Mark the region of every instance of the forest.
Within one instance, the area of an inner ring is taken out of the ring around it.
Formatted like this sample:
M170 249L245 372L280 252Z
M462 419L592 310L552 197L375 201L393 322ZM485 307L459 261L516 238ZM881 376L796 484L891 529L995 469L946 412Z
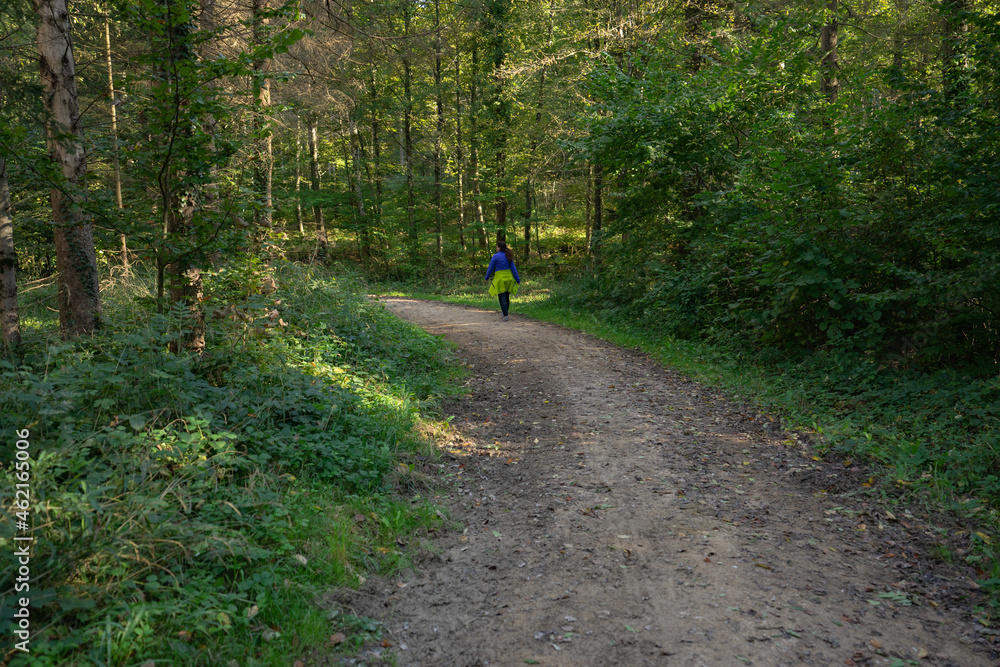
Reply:
M986 0L16 0L0 6L0 419L4 549L33 535L34 664L129 664L158 650L203 665L254 657L266 665L287 654L289 637L262 639L260 629L294 617L306 642L326 640L329 621L305 591L325 580L348 585L403 562L399 534L442 529L443 516L417 490L412 463L430 454L418 431L434 421L434 399L456 390L450 348L375 308L363 295L383 286L416 294L457 294L478 280L498 240L513 248L527 289L552 307L657 341L683 341L733 367L753 367L773 380L769 401L824 437L827 452L865 460L897 494L920 494L979 523L968 554L987 590L1000 590L990 531L1000 520L1000 2ZM304 578L299 544L333 530L343 541L322 543L328 567L294 589L281 583ZM16 627L15 562L0 564L0 628ZM356 647L378 632L365 618L341 617L338 626ZM31 478L31 504L17 505L14 486ZM30 506L34 528L19 533L15 521Z

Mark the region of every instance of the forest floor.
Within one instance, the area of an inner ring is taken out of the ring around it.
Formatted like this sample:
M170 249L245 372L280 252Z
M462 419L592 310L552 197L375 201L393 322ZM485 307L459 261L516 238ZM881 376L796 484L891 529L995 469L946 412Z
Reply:
M444 413L452 416L443 462L424 468L446 490L439 500L466 529L441 533L418 548L415 569L390 580L369 581L361 591L341 591L327 602L385 621L385 649L369 650L367 662L386 649L400 666L542 665L575 667L607 665L997 665L996 634L975 621L976 584L963 572L932 556L953 526L941 527L936 518L879 503L877 494L861 493L870 475L851 461L821 459L810 448L809 436L782 432L778 422L662 366L637 351L619 348L590 336L514 315L505 324L497 311L398 298L381 301L400 316L459 345L459 356L471 369L467 395L445 402Z

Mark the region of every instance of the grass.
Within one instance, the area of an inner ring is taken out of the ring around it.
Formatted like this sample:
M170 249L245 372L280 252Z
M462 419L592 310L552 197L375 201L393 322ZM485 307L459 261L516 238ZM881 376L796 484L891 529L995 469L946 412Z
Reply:
M412 467L436 454L421 432L437 397L451 391L458 371L447 345L366 300L364 286L353 278L290 264L269 266L250 260L222 267L206 281L209 351L204 355L171 354L167 347L188 327L182 310L155 315L148 273L104 285L105 328L90 339L60 340L44 286L25 310L25 343L16 356L0 360L0 415L1 549L13 550L15 534L32 536L30 592L15 592L15 559L0 562L0 634L5 658L13 665L133 665L148 661L196 665L287 665L294 655L349 653L381 632L377 623L322 604L325 592L409 566L409 551L403 544L440 527L441 513L414 490L421 484ZM30 429L30 531L15 531L12 498L16 478L13 430ZM24 593L31 599L31 654L13 652L12 615ZM345 638L333 646L329 637L339 631Z

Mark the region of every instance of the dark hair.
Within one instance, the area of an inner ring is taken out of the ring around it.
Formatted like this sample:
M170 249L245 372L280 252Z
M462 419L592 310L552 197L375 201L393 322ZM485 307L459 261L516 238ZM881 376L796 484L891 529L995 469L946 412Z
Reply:
M498 241L497 244L498 249L504 253L509 263L513 263L514 259L513 253L504 241Z

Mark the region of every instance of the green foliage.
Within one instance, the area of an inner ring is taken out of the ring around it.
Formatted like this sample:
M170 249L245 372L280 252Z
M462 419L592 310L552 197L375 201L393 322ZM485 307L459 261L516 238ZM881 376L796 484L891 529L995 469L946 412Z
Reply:
M133 311L111 309L111 329L92 340L30 346L18 362L1 361L0 430L30 429L33 542L31 593L33 664L95 663L121 666L150 658L208 665L235 659L242 664L285 664L293 631L308 626L317 645L329 636L330 624L310 600L328 586L356 585L367 571L386 572L407 562L395 544L397 534L433 528L437 518L424 501L393 501L397 460L423 448L412 431L423 404L444 389L446 352L438 340L403 323L366 299L355 282L287 265L274 274L256 260L219 269L207 282L208 304L215 304L212 353L201 358L168 353L183 324L176 310L135 328ZM4 514L0 544L11 550L13 469L4 467ZM0 569L0 585L5 601L0 627L8 638L15 562ZM12 437L0 442L0 461L15 461Z
M979 28L966 44L968 84L957 99L898 66L850 70L851 85L833 105L819 94L812 32L807 14L719 39L708 48L716 65L692 71L685 56L659 45L639 50L629 67L609 57L589 78L590 91L598 101L589 139L581 145L615 180L617 193L603 237L604 265L584 300L612 305L621 315L672 334L741 342L747 351L766 361L795 360L811 354L857 354L887 370L905 367L918 372L968 368L971 376L990 376L1000 353L1000 304L993 288L1000 270L1000 238L996 232L998 135L995 106L985 101L996 95L995 57L998 34L986 15L975 18Z

